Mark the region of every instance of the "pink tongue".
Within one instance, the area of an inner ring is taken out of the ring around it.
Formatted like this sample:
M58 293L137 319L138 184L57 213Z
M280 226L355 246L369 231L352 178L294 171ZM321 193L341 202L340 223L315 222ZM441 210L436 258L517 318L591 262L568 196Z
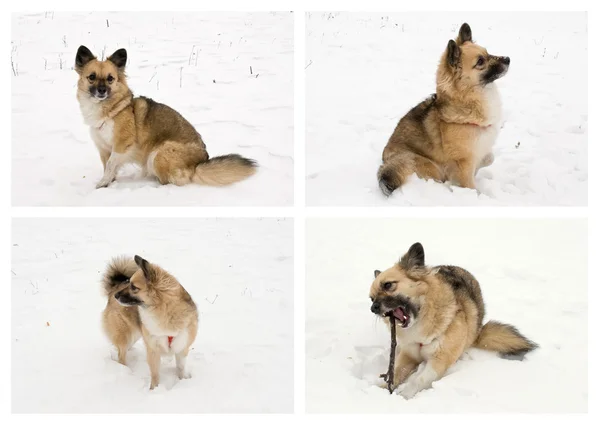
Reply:
M406 320L405 319L405 315L404 311L400 308L398 308L393 311L394 316L398 319L402 321Z

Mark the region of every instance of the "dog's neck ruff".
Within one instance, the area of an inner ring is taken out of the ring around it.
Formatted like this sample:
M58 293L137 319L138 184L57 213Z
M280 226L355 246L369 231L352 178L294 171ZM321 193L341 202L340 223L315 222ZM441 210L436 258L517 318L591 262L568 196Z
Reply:
M463 125L467 125L479 127L479 128L484 129L490 128L492 125L493 124L484 125L472 122L450 122L443 120L441 120L447 124Z
M475 123L468 122L463 124L469 125L476 126L483 129L486 129L492 126L492 124L484 125L479 124Z
M112 119L127 107L132 104L132 98L130 97L126 97L128 98L123 99L117 103L113 109L108 113L106 118L101 122L99 126L97 126L97 129L101 130L107 121Z

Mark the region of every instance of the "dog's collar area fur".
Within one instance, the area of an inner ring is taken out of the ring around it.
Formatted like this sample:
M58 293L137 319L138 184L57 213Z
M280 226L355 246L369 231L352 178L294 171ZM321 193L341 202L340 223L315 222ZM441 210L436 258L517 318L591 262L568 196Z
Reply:
M463 123L457 122L449 122L444 120L440 120L447 124L463 125L467 125L474 126L478 127L482 129L486 129L492 126L492 124L484 125L472 122L461 122Z
M107 121L112 119L127 107L132 104L132 99L133 98L129 97L125 99L124 99L117 103L113 109L107 114L107 116L96 129L101 130L106 122Z
M482 125L475 123L468 122L463 124L475 126L479 127L483 129L486 129L492 126L492 124L484 125Z

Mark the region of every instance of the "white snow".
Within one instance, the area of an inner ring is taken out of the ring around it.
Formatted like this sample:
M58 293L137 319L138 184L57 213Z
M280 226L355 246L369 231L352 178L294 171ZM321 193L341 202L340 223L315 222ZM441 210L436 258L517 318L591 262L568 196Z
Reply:
M293 412L293 224L287 219L16 219L13 223L11 288L12 325L12 412L17 413L152 413L156 412L195 413ZM200 312L199 330L187 362L193 378L179 381L176 376L174 359L162 358L161 383L153 392L149 390L150 380L143 341L138 341L128 353L128 368L116 362L116 351L101 330L101 314L107 301L101 290L100 278L108 259L117 254L138 254L170 271L191 294Z
M12 205L24 206L81 205L238 205L251 206L292 205L293 199L293 13L174 13L164 12L124 13L71 13L48 12L32 14L12 14L11 55L14 71L12 76ZM160 186L156 180L141 179L138 167L128 166L109 188L96 190L95 186L102 176L102 164L75 99L77 75L73 68L76 51L82 43L100 57L109 55L118 48L126 48L128 52L127 75L134 94L150 97L175 109L191 122L203 137L211 157L236 152L259 161L261 171L248 180L227 188L217 188L189 185L184 187Z
M572 219L562 220L505 220L331 219L309 219L307 223L306 256L306 405L308 412L346 413L357 412L381 413L496 412L530 412L543 413L586 412L588 395L587 288L587 225L585 220ZM494 354L472 349L441 379L409 401L376 386L379 374L387 371L390 348L390 335L387 327L370 312L369 292L374 270L389 268L418 240L424 245L426 262L430 265L451 264L466 268L479 280L487 310L486 318L511 324L541 346L521 362L501 359Z
M405 205L587 205L587 135L588 123L587 100L587 17L585 13L508 12L476 13L428 13L308 13L306 19L306 185L308 205L351 205L356 206ZM504 106L504 122L494 150L497 159L491 167L480 170L476 179L477 191L418 179L414 175L404 188L386 199L379 190L376 177L383 150L399 119L411 108L435 91L435 74L438 62L449 39L455 38L462 22L469 22L475 40L492 54L511 56L511 65L508 74L497 82Z

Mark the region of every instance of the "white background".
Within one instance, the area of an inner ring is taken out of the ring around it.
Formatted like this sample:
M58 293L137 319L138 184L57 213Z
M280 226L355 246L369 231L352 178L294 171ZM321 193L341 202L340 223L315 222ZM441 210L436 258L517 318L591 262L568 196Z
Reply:
M592 259L598 256L598 191L590 190L588 208L489 208L476 210L459 208L380 208L376 210L360 208L304 208L305 168L304 148L302 143L295 143L295 178L294 182L295 206L286 208L158 208L143 209L127 207L119 209L92 207L86 209L58 208L48 209L11 207L10 184L11 156L9 151L3 158L1 186L5 236L10 234L10 217L74 217L87 216L146 217L150 216L193 217L285 216L294 217L294 244L295 282L304 282L304 217L337 217L341 216L368 217L507 217L511 218L566 217L589 217L589 254ZM296 141L304 140L305 131L304 30L305 21L303 15L304 11L353 10L358 11L373 10L424 10L441 11L449 9L447 3L439 1L415 4L390 3L389 1L372 1L367 4L356 1L305 1L279 2L261 0L253 3L254 9L266 11L284 7L296 11L294 18L295 49L294 66L294 133ZM318 415L305 415L304 350L305 305L303 285L295 285L294 300L296 307L294 326L295 353L294 376L295 395L294 399L295 415L259 415L242 417L247 424L306 423L329 424L332 419L350 424L398 419L398 416ZM460 415L444 416L423 414L402 416L402 420L427 424L443 422L448 423L525 423L562 424L566 420L582 423L596 423L597 403L593 402L589 406L590 414L585 416L544 415ZM597 49L598 23L595 2L575 0L567 3L554 1L544 3L544 7L553 10L592 10L589 15L590 51ZM535 10L541 8L538 1L512 1L490 4L478 1L466 0L460 4L451 5L457 10ZM40 420L39 416L10 415L10 384L9 375L10 350L1 351L6 379L0 387L2 394L1 403L5 419L12 423L28 423ZM49 423L106 423L106 416L47 415L43 419ZM596 285L589 285L590 322L597 323L599 319L596 308L598 295ZM187 1L171 1L168 6L175 10L211 9L213 5L201 5ZM38 10L48 8L45 1L22 1L17 4L11 3L11 8ZM219 2L220 9L243 11L249 9L245 3L235 0ZM2 85L4 117L8 117L11 112L9 81ZM5 336L10 333L10 298L4 296L3 321ZM66 1L57 10L97 9L96 5ZM224 415L211 415L204 418L212 423L229 423L240 420L240 416ZM106 9L137 10L137 3L103 2ZM144 415L143 420L149 423L162 423L166 420L179 420L174 416ZM589 379L590 400L598 400L597 379ZM589 358L597 358L599 354L596 339L589 338ZM7 271L11 263L9 246L7 242L1 249ZM591 167L589 173L590 187L596 187L598 183L597 167ZM110 420L115 423L131 422L131 415L114 415ZM5 14L5 40L10 39L10 15ZM593 158L599 154L596 144L590 143L588 155ZM597 57L591 54L588 61L589 70L597 68ZM593 361L589 365L589 376L598 377L598 369ZM594 78L589 80L589 93L597 93L598 87ZM597 109L593 101L589 106L589 117L597 117ZM597 133L594 125L589 127L589 140L596 140ZM147 9L161 7L157 5L144 5ZM192 416L181 420L198 420Z

